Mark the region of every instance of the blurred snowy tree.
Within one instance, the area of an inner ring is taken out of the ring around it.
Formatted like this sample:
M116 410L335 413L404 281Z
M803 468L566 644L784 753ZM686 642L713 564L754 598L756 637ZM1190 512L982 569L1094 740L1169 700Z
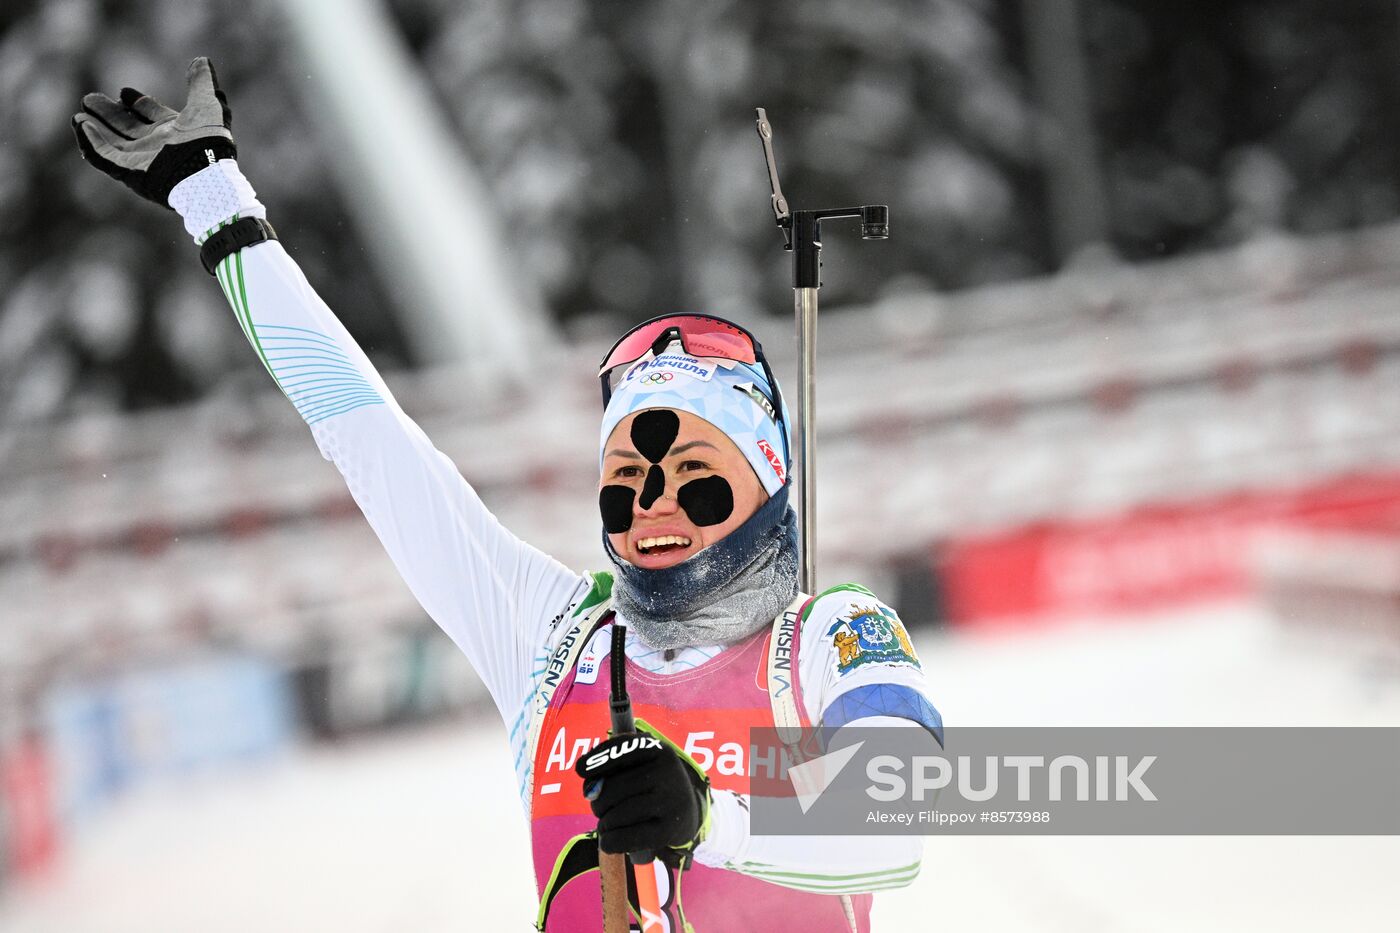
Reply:
M1044 123L1027 73L1026 0L904 0L598 4L578 0L387 0L412 51L420 57L471 155L491 183L518 269L537 280L561 320L601 313L628 320L684 308L745 317L789 313L788 264L772 221L752 108L767 107L786 193L798 207L889 202L894 238L876 246L830 232L824 254L829 312L881 290L954 289L1054 269L1039 140ZM274 2L150 0L12 0L0 7L0 336L0 417L11 423L88 409L166 404L262 377L174 218L140 202L80 162L67 123L83 91L131 85L178 103L183 62L210 53L231 93L244 163L307 275L379 361L409 363L388 302L324 167L337 146L307 114L306 73L277 39L284 31ZM1264 230L1325 231L1390 220L1400 213L1400 25L1392 0L1243 0L1233 3L1078 0L1096 148L1109 210L1109 247L1133 260L1234 243Z
M294 88L298 73L275 38L282 32L274 11L260 4L226 2L202 4L157 0L137 4L83 0L18 1L0 6L0 214L6 222L0 254L0 424L49 418L79 411L137 408L189 400L232 380L263 378L217 289L204 273L177 217L140 200L81 161L69 123L83 93L99 89L115 97L122 84L137 87L178 107L184 100L183 66L198 53L211 55L230 94L243 164L282 226L295 233L285 243L371 351L391 365L404 359L398 331L352 237L321 161L325 143L308 143L309 122Z
M892 203L895 238L876 248L859 249L836 238L826 253L830 297L839 303L896 277L902 286L956 287L1026 274L1045 267L1043 236L1036 222L1039 183L1029 143L1030 118L1020 75L1007 60L1001 7L982 0L889 0L855 5L827 0L765 4L587 4L579 0L489 0L464 6L429 0L398 0L394 5L475 155L492 179L525 267L539 278L562 316L602 310L637 318L680 308L749 317L763 309L788 312L787 265L768 205L767 180L753 122L754 106L768 107L786 192L795 205L816 207L879 201Z
M1222 245L1271 228L1309 233L1357 226L1395 218L1400 201L1400 20L1392 0L1359 0L1341 5L1321 0L1161 3L1149 0L1084 0L1085 34L1098 105L1097 122L1113 212L1113 242L1128 258L1139 259Z

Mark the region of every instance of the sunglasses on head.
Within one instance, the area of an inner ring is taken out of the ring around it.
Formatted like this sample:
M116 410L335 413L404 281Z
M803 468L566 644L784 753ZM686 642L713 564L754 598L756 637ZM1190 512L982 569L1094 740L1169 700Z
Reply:
M783 406L777 381L756 338L745 328L718 317L699 315L665 315L643 322L622 336L605 355L598 369L605 409L615 388L635 362L660 356L674 341L679 341L686 352L692 356L715 358L759 366L767 381L776 420L787 442L787 428L783 418Z

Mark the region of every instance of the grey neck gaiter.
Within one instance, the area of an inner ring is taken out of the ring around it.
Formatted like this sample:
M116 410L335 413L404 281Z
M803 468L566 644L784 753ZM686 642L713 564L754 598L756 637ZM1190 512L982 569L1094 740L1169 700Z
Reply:
M674 567L657 570L641 569L617 556L604 532L604 547L616 570L613 594L615 609L648 645L659 649L735 644L770 623L792 600L797 593L798 545L796 515L788 505L788 486L783 486L743 524L721 540Z

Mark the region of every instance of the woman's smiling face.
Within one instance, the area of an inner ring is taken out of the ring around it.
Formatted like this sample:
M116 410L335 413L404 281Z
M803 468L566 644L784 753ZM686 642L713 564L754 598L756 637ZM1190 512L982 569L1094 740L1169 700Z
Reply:
M606 443L600 482L600 505L613 549L627 562L645 569L658 569L677 565L742 525L769 498L750 464L728 436L708 422L687 412L664 409L649 409L628 415L614 428Z

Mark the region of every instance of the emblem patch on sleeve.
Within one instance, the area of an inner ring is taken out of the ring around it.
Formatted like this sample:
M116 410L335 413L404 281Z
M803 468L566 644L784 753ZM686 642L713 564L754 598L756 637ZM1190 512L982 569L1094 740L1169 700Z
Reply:
M838 619L827 631L837 652L837 673L842 676L866 664L902 664L920 667L915 651L902 623L892 611L883 606L854 606L848 615Z

